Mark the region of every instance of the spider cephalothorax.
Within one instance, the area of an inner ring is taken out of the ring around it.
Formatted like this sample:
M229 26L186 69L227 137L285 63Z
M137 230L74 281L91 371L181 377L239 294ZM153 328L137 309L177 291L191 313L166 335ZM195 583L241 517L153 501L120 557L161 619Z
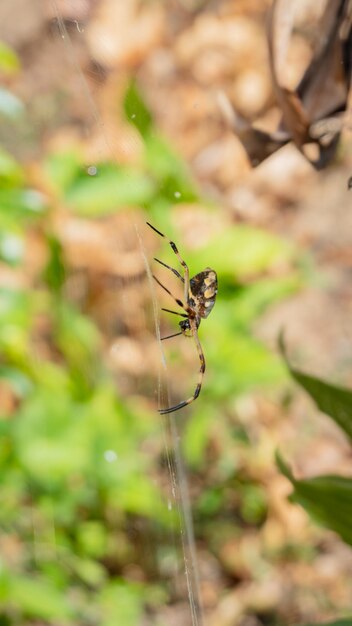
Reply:
M182 332L185 336L192 336L191 333L191 328L189 319L187 317L187 319L180 321L179 324L180 328ZM199 319L198 326L199 326L200 321Z
M177 336L182 334L188 337L193 337L196 343L200 362L199 379L193 395L189 399L178 404L170 408L160 410L161 414L171 413L189 404L197 398L201 389L205 368L205 361L204 356L198 336L198 329L202 318L206 318L210 313L215 303L215 299L217 294L217 276L215 271L208 267L190 279L188 266L180 255L174 242L169 239L149 223L147 223L152 229L168 241L184 270L184 277L175 269L169 266L158 259L154 259L159 263L174 273L181 281L184 285L184 302L179 299L174 297L170 291L154 276L156 281L175 301L186 313L181 313L164 309L163 310L180 316L186 318L179 323L180 328L180 332L161 339L166 339Z

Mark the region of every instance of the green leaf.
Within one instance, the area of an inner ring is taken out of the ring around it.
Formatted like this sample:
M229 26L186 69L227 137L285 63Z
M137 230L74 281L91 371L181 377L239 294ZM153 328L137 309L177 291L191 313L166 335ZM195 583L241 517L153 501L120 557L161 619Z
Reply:
M31 299L29 294L24 291L4 287L0 287L0 325L2 332L6 325L18 325L28 327L32 319L33 308Z
M352 479L332 475L320 476L309 479L296 480L291 471L280 455L277 455L277 462L280 470L290 481L294 487L294 491L289 500L298 503L305 508L310 515L318 522L334 531L347 543L352 545L352 527L351 523L352 515Z
M183 449L188 462L193 468L199 467L203 462L207 445L208 445L209 439L210 428L214 418L213 408L206 405L202 411L197 415L197 419L191 419L186 423L183 441Z
M10 581L10 601L16 609L26 616L50 621L53 620L60 622L68 623L71 613L71 611L67 603L66 594L57 590L47 579L21 576L14 576Z
M58 334L58 340L60 347L68 358L82 365L84 360L88 358L91 353L97 348L99 335L97 328L91 320L82 314L67 303L61 303L59 311L58 328L56 329Z
M38 191L29 189L0 189L0 212L11 212L14 217L25 217L38 214L41 215L46 207L45 197Z
M138 89L135 81L132 81L128 86L123 102L125 114L129 122L135 126L144 138L152 129L153 125L152 117Z
M77 530L77 540L81 549L85 555L95 558L101 558L106 553L107 543L107 534L106 529L102 523L97 521L86 521L81 523Z
M0 42L0 71L1 71L7 74L13 74L17 72L20 68L20 62L18 57L14 51L8 45L1 41Z
M23 184L24 178L22 169L15 159L6 151L0 146L0 176L1 186L4 187L4 185L11 186L18 186Z
M200 337L208 364L207 373L207 384L203 390L203 394L207 392L207 388L211 389L212 394L218 398L232 395L251 389L279 383L285 380L285 368L280 358L257 340L248 330L244 331L243 326L238 324L236 317L236 299L230 302L218 300L211 315L200 328ZM221 375L215 375L216 368L221 371Z
M10 574L2 558L0 561L0 606L4 606L4 601L8 601L10 593ZM5 533L3 536L6 537Z
M170 519L170 514L161 498L159 490L152 482L149 477L136 472L125 479L124 483L120 485L116 493L119 497L119 503L123 510L139 515L143 515L150 518L156 517L162 523Z
M114 213L118 208L122 208L128 206L137 206L150 200L154 192L154 184L148 176L137 170L129 167L121 168L113 166L102 166L94 177L87 175L75 181L67 192L66 197L67 204L72 207L73 210L81 215L93 217Z
M217 486L208 488L201 493L196 505L197 516L203 518L210 517L215 515L224 508L224 490Z
M304 388L314 401L319 409L331 417L352 440L352 392L351 390L333 385L316 377L304 373L299 370L292 367L287 357L283 336L282 334L279 339L279 343L281 351L284 357L288 368L292 376L300 386Z
M121 626L139 626L142 615L143 603L142 586L129 584L121 580L116 579L107 584L99 597L99 603L101 611L101 615L100 626L116 626L121 624Z
M0 378L9 382L12 387L18 395L20 397L25 397L33 389L33 385L31 381L24 373L19 370L15 368L4 366L0 366Z
M60 293L65 281L66 275L63 257L63 252L61 243L56 237L48 236L47 239L47 244L49 255L49 259L46 267L44 271L44 278L49 287L56 293Z
M172 149L164 139L157 135L153 134L148 136L145 141L145 158L147 167L157 179L159 183L158 196L159 202L161 197L169 204L173 204L185 202L191 202L197 200L199 196L194 183L185 163Z
M290 275L278 278L266 278L247 285L237 290L235 295L231 299L233 302L233 315L236 325L240 325L248 329L259 316L264 313L269 306L296 292L301 286L302 282L300 278L297 274L290 274ZM227 289L225 295L233 293L233 287Z
M0 287L0 349L6 356L10 364L16 367L23 366L26 373L29 368L29 336L34 312L37 302L36 294L30 294L17 290Z
M245 484L240 490L241 500L241 504L240 508L242 517L247 523L254 524L258 524L263 521L267 512L267 499L265 491L261 486L254 484Z
M14 443L17 455L27 475L45 487L60 484L75 473L80 474L89 465L89 451L85 442L86 432L81 417L81 413L70 398L63 384L56 377L56 389L43 389L43 381L22 408L20 414L20 419L16 421L14 431Z
M206 267L212 267L221 276L239 281L270 270L276 265L286 262L291 258L292 252L287 242L267 232L244 225L238 225L223 232L215 234L213 239L205 247L190 251L188 257L195 271L199 272Z
M81 558L71 555L70 565L74 570L77 575L88 585L96 587L101 586L104 582L106 578L106 571L103 565L96 561L88 558Z
M44 173L48 178L56 193L60 196L64 195L65 191L72 185L82 172L82 163L79 155L74 152L58 152L60 153L51 154L45 159L43 166Z

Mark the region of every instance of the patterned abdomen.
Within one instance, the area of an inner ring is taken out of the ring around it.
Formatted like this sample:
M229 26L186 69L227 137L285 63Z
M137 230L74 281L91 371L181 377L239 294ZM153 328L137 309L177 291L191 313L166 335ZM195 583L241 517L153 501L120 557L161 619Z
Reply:
M190 279L189 305L194 309L201 318L206 318L210 313L214 305L216 296L218 289L217 276L215 271L210 268L206 268L205 270L199 273Z

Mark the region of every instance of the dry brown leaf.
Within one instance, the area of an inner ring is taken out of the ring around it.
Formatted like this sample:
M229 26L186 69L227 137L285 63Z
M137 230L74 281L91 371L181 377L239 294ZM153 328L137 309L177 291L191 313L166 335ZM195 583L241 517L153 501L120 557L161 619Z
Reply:
M289 84L287 67L290 47L294 29L299 27L296 22L297 5L287 0L275 0L271 11L268 32L269 54L274 90L281 110L282 118L277 131L273 133L264 132L245 122L234 113L232 119L232 124L244 145L253 164L257 164L292 139L297 147L318 170L324 167L334 155L342 128L348 123L347 115L349 94L351 86L352 30L352 0L336 0L332 2L325 1L317 4L320 10L317 23L315 13L315 29L319 34L311 43L313 49L312 58L299 83L295 88ZM304 31L304 21L300 26Z

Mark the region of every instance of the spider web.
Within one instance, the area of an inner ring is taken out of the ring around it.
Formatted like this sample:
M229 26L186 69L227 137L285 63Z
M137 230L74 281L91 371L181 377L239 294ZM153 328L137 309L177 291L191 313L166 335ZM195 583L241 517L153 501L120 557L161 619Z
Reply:
M174 562L174 569L175 586L183 589L185 581L187 590L190 620L193 626L203 626L203 614L200 601L199 578L188 484L180 448L180 435L177 417L173 413L160 417L160 422L167 465L169 488L169 498L166 506L170 512L175 509L177 513L178 522L174 531L173 544L181 548L181 563ZM85 76L81 68L57 0L51 0L53 11L56 16L60 34L70 61L73 65L79 82L79 88L85 99L87 108L102 136L112 160L117 160L112 142L108 136ZM157 385L158 408L170 406L169 397L167 365L161 341L160 332L159 307L156 298L154 283L143 240L138 224L131 211L131 222L135 231L148 280L151 299L156 338L159 347L160 361ZM80 29L78 21L76 21L78 33L84 33ZM124 297L129 297L127 292Z
M167 457L172 499L178 510L180 534L182 545L184 564L184 569L187 585L188 597L193 626L200 626L203 622L199 588L199 578L190 501L188 484L179 444L180 436L174 412L161 417L164 437L164 444ZM161 357L161 366L158 379L158 407L170 406L169 393L167 378L167 365L161 341L158 305L156 298L152 274L140 235L137 231L142 253L145 263L147 274L152 296L155 329ZM173 455L170 455L170 443Z

